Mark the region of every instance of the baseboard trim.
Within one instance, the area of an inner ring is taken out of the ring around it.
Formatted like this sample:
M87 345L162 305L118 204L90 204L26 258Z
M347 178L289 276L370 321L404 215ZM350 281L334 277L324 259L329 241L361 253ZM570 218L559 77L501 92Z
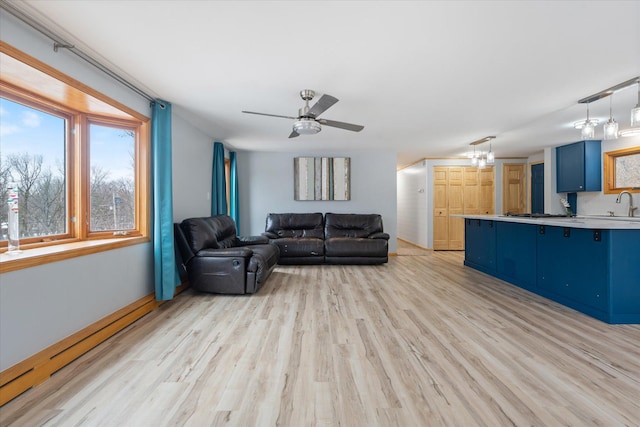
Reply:
M155 301L155 294L150 294L126 306L121 309L51 346L22 361L0 373L0 407L31 388L45 381L56 372L76 359L163 304L164 301ZM176 289L175 296L180 293L189 285L183 284Z

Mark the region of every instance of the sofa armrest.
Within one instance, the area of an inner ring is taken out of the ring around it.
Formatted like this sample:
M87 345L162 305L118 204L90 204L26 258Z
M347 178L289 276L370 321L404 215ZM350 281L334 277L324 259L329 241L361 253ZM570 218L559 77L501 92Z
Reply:
M269 239L277 239L279 237L276 233L270 232L263 232L262 235L263 236L267 237Z
M261 235L262 236L248 236L238 237L237 242L240 245L249 245L264 244L268 244L269 242L269 238L265 236Z
M196 254L196 257L208 257L227 258L236 257L249 258L253 255L253 251L251 249L244 247L231 247L233 248L228 248L212 249L208 248L200 251Z
M382 232L377 232L368 236L368 238L373 239L382 239L389 240L390 236L388 233Z

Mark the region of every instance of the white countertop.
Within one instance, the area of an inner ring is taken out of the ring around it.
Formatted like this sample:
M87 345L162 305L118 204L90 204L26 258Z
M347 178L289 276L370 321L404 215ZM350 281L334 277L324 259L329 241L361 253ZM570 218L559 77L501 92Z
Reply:
M635 217L631 218L627 217L588 216L565 217L543 218L531 218L496 215L452 215L450 216L472 219L490 220L552 226L594 229L631 229L640 230L640 217Z

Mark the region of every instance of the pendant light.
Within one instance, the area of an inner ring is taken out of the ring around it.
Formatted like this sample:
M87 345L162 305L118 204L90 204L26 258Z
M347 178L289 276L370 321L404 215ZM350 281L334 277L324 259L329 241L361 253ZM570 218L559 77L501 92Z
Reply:
M612 105L613 93L610 96L610 117L606 124L605 122L603 129L604 131L604 139L607 140L618 139L618 123L613 119L612 112Z
M581 132L581 136L583 140L593 139L595 135L595 124L597 124L597 122L595 123L591 120L589 118L589 103L587 103L587 117L582 128Z
M473 155L471 161L472 165L477 165L478 163L478 157L477 157L475 145L474 144L474 148Z
M495 162L495 155L493 151L492 150L492 145L490 140L490 147L486 157L486 164L493 165Z
M631 110L631 127L639 127L640 125L640 81L638 84L638 102L636 106Z

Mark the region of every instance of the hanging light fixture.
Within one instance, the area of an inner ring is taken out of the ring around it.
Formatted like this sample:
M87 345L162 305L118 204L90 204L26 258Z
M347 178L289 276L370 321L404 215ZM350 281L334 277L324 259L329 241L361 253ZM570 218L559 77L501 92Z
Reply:
M612 112L612 105L613 93L610 97L610 117L606 124L605 122L603 129L604 131L604 139L607 140L618 139L618 123L613 119Z
M489 152L481 151L478 155L476 152L476 145L482 144L488 142L497 137L494 136L488 136L468 144L474 147L473 151L473 155L471 159L472 165L476 165L482 168L489 164L494 164L495 160L495 156L492 150L491 143L490 144Z
M597 125L597 121L591 120L589 118L589 103L587 103L587 117L581 130L581 137L585 140L594 138L595 134L595 126Z
M617 137L624 137L640 135L640 75L604 90L579 100L578 101L579 104L587 104L587 120L574 123L574 128L582 130L582 135L583 139L592 139L595 132L591 133L589 124L592 124L594 128L598 123L597 119L589 119L589 103L599 100L605 97L610 96L619 91L627 88L633 85L638 85L638 103L631 111L631 127L616 132L614 130L619 124L612 118L612 107L610 104L610 119L605 125L604 133L605 131L604 139L614 139Z
M477 165L479 160L477 156L476 151L475 144L474 146L473 155L471 159L472 166L473 165Z
M640 125L640 80L638 83L638 102L636 106L631 110L631 127L639 127Z
M486 162L487 164L492 165L495 163L495 155L493 151L492 150L492 145L490 140L490 146L488 154L487 152Z

